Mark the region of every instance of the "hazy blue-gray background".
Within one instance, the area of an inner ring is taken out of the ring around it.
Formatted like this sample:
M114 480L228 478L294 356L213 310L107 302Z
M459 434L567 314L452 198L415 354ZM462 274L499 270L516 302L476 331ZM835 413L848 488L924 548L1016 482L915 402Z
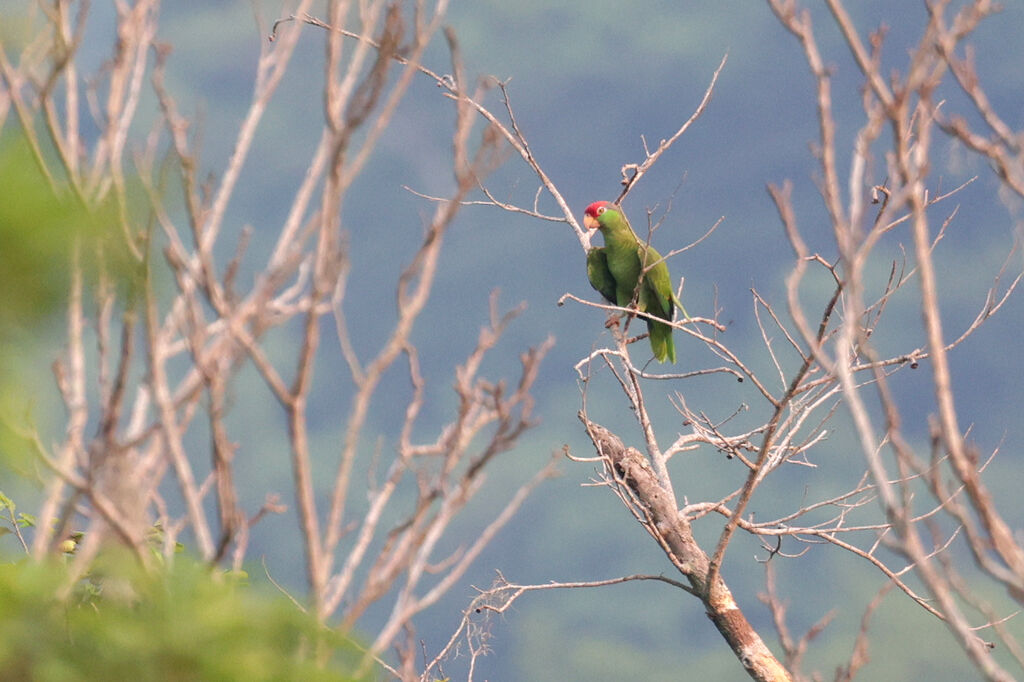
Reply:
M728 341L762 371L770 367L753 320L750 287L780 305L792 258L764 185L791 178L803 237L826 258L834 258L809 146L817 137L813 86L799 46L761 2L639 2L454 0L448 19L460 38L468 72L509 79L513 107L540 162L578 212L592 200L615 198L621 164L642 160L641 136L656 145L693 112L723 54L730 55L707 113L633 191L625 207L642 227L645 208L675 204L654 242L663 252L687 244L724 216L722 227L707 242L671 261L674 276L686 276L684 303L693 315L710 315L718 305ZM450 370L472 348L495 287L504 306L528 303L486 366L492 378L512 375L520 351L552 334L558 342L545 361L537 389L539 424L496 468L484 493L457 525L448 549L472 537L509 493L566 443L578 455L592 454L575 416L580 396L572 364L604 338L604 314L575 304L554 305L565 291L592 298L579 246L570 228L475 206L464 211L450 232L433 298L415 333L431 392L420 434L427 439L453 405ZM742 671L693 598L660 583L636 583L588 591L551 591L523 598L508 615L492 621L493 641L476 679L505 680L742 679ZM452 109L431 81L414 85L371 166L346 198L342 221L352 243L353 273L346 306L358 351L368 355L393 321L395 275L415 250L430 204L401 188L440 194L450 187L449 143ZM512 582L591 580L635 573L674 572L666 558L608 490L580 486L594 475L594 467L565 462L562 477L542 487L448 598L419 623L428 651L434 651L454 628L466 603L501 570ZM174 45L168 80L183 112L201 118L204 170L222 173L250 94L261 35L248 2L173 3L163 8L161 38ZM322 31L309 27L282 87L268 112L229 214L223 249L229 254L243 225L255 229L250 267L257 267L284 218L321 129ZM1023 425L1019 409L1021 304L1019 297L953 357L961 417L983 453L1003 444L989 479L1001 500L1016 504ZM1014 237L1013 211L996 200L996 184L984 164L941 141L933 178L946 189L977 173L980 178L957 197L961 212L939 250L948 329L959 331L973 318ZM790 602L791 627L798 634L835 607L835 620L811 649L809 666L827 675L848 657L864 606L885 580L853 557L819 545L799 559L777 561L780 591ZM973 678L939 623L900 595L891 593L872 623L872 660L862 680ZM269 394L249 371L236 387L232 430L250 511L273 489L292 505L284 420ZM1020 48L1024 3L1012 2L976 34L978 66L995 104L1013 126L1024 124ZM766 516L798 505L801 490L840 492L860 470L857 450L845 439L840 416L836 434L816 452L818 468L789 471L787 485L765 486L753 500L752 511ZM861 120L857 75L826 10L810 2L825 60L834 66L839 149L843 159ZM902 66L927 17L923 2L850 1L861 32L889 24L886 64ZM293 515L264 520L253 539L252 557L265 557L272 575L299 593L303 589L301 551ZM329 473L348 403L348 387L331 374L342 362L326 358L316 387L315 444ZM679 496L708 500L736 485L743 472L715 452L698 452L674 461ZM770 617L756 597L764 578L757 545L741 540L731 549L724 572L749 618L768 636ZM759 406L749 387L718 378L673 387L720 419L745 402ZM376 400L365 447L393 445L408 386L400 375L383 386L395 400ZM588 398L593 415L636 444L640 439L612 382L597 383ZM893 301L889 330L879 343L893 351L922 344L919 317L910 298ZM922 397L906 414L909 434L926 444L925 420L932 402L925 367L895 380L897 391ZM496 195L529 204L537 182L516 157L488 181ZM93 66L108 56L112 28L96 20L83 48ZM682 427L662 393L652 392L659 435L668 443ZM707 351L676 336L682 370L712 362ZM430 68L450 70L440 43L427 57ZM278 15L277 3L259 2L264 28ZM812 307L830 292L808 286L804 300ZM272 337L284 358L288 335ZM455 679L463 675L458 659L447 667ZM698 531L713 538L715 521Z

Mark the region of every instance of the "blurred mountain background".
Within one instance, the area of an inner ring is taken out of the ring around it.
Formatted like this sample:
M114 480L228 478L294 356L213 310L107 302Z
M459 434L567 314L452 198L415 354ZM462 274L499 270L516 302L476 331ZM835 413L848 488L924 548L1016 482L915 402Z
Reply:
M665 219L653 240L662 253L687 245L724 218L712 237L669 262L674 276L685 277L683 300L691 315L720 316L728 342L766 376L775 376L753 313L751 288L783 310L786 276L794 260L765 185L792 179L794 203L808 248L835 259L812 152L818 135L813 84L800 47L762 3L723 2L456 0L448 11L468 72L507 80L512 108L540 163L579 213L589 202L618 196L621 165L642 160L644 147L671 135L695 109L723 55L729 56L707 112L638 185L624 206L639 231L649 208ZM514 373L520 352L552 335L558 341L544 362L535 393L540 422L492 471L486 491L458 523L447 550L480 532L475 520L564 446L582 457L593 451L576 417L582 393L573 364L608 338L604 313L577 304L555 305L566 291L593 300L579 244L569 227L477 205L463 210L448 237L431 303L415 334L428 389L420 436L428 437L455 403L450 369L470 351L486 318L492 288L504 308L527 304L486 364L489 377ZM549 591L526 596L508 614L492 620L491 653L478 664L477 680L742 679L743 673L695 599L662 583L639 582L590 590ZM452 187L449 135L453 107L425 78L412 87L374 159L346 199L341 220L350 240L353 265L346 307L357 352L368 353L394 320L394 280L413 253L432 205L408 190L439 195ZM455 590L419 622L428 653L444 644L478 587L490 586L497 570L516 583L593 580L637 573L675 573L663 554L607 489L581 486L597 476L595 466L563 462L563 476L541 487ZM222 174L250 94L257 56L280 9L278 2L165 3L160 38L174 47L168 62L168 88L202 129L202 171ZM246 277L258 271L289 208L322 125L323 31L308 26L282 88L273 100L231 206L222 245L227 258L245 225L254 229ZM998 182L985 165L950 142L932 170L946 190L979 176L940 211L961 207L937 251L944 320L952 334L970 324L1018 232L1019 205L994 203ZM1020 512L1018 444L1024 440L1024 421L1014 397L1024 371L1020 343L1024 302L1017 296L951 357L962 420L982 453L1003 447L988 471L994 494ZM263 520L252 538L252 582L268 582L256 560L295 595L304 591L284 416L251 368L233 386L231 422L244 507L256 509L267 491L279 491L293 512ZM835 608L834 620L811 648L806 668L828 674L849 657L865 604L886 581L879 571L833 547L812 546L798 559L776 558L779 592L789 601L791 626L799 634ZM964 680L974 675L938 621L895 592L872 621L871 661L861 679ZM1024 26L1024 3L1010 3L975 34L977 68L997 109L1016 126L1024 124L1024 69L1007 52ZM862 118L859 75L825 7L808 1L826 62L832 65L839 154L847 155ZM31 386L34 416L59 439L63 415L48 367L61 345L59 318L45 338L11 339L9 355L22 385ZM664 387L649 394L657 433L668 443L684 428L668 399L674 390L700 398L703 410L720 419L757 400L750 386L721 375ZM864 466L839 412L829 439L812 456L817 468L792 467L784 490L843 491ZM924 3L863 0L848 7L861 32L888 25L884 61L900 66L928 20ZM714 451L679 454L673 463L678 489L690 499L715 499L741 482L741 465ZM336 455L349 399L344 384L331 379L330 359L322 362L314 392L313 450L322 454L325 473ZM723 569L738 601L763 635L772 631L769 613L756 599L763 586L765 550L739 537ZM642 439L614 381L598 376L586 397L591 415L637 445ZM391 377L383 388L392 406L376 403L364 448L394 445L409 389L403 377ZM885 351L909 350L924 343L920 315L910 297L895 297L886 315L899 320L878 343ZM933 397L923 371L905 370L893 380L896 391L921 396L918 413L906 415L908 435L926 448ZM537 181L518 157L512 157L486 183L498 198L530 205ZM112 10L97 4L83 47L83 67L97 67L110 55ZM751 513L765 518L794 505L765 485L751 503ZM679 370L709 362L708 351L678 334ZM809 308L821 307L831 293L831 282L818 277L802 293ZM441 73L450 70L448 55L438 42L424 62ZM704 540L716 538L720 522L710 518L696 530ZM144 136L153 111L138 120L135 133ZM281 333L273 341L283 350L294 340Z

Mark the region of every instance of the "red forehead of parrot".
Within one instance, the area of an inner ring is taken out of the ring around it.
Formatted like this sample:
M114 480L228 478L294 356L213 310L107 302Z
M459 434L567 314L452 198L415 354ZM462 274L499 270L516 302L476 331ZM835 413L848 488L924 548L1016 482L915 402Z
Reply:
M606 201L599 201L591 204L584 210L584 225L589 229L597 229L599 225L597 218L607 210L613 208L613 203Z
M589 205L585 210L584 214L596 218L605 212L605 211L614 207L613 203L606 201L598 201Z

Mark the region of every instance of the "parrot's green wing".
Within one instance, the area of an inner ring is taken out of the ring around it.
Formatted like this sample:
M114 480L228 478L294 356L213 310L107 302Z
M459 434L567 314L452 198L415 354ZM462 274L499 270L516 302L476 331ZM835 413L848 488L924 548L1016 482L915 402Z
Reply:
M643 262L647 270L643 277L642 287L640 293L640 308L649 314L672 323L675 299L667 265L658 252L652 247L640 244L639 248L643 256ZM669 361L675 364L676 358L671 325L648 319L647 323L652 349L656 358L661 362Z
M644 265L644 288L652 305L648 312L671 322L675 300L671 280L667 264L653 247L641 244L639 248L643 256L642 261Z
M607 256L604 248L598 247L590 249L587 253L587 272L589 281L592 287L597 291L608 301L614 304L616 303L616 282L608 267Z

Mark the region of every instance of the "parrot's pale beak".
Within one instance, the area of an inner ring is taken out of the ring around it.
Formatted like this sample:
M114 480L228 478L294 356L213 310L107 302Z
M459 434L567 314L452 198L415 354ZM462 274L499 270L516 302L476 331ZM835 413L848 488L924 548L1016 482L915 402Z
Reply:
M583 223L585 228L589 230L594 230L599 228L599 223L597 219L587 214L585 214L583 218Z

